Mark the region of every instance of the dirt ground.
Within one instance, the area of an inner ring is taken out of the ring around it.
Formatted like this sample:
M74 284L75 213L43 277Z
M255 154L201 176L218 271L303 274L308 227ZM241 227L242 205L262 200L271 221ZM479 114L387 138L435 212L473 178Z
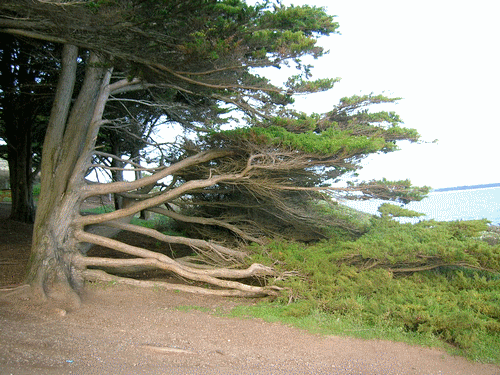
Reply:
M251 300L230 299L113 285L88 284L82 296L82 307L74 311L67 311L46 305L34 305L28 300L23 300L3 289L0 293L0 374L267 374L496 374L500 374L500 367L469 362L463 358L451 356L439 350L416 347L387 341L369 341L340 337L315 335L276 323L267 323L257 320L222 317L215 312L224 312L241 303L256 303ZM0 288L22 283L25 264L28 258L32 227L7 220L8 204L0 204Z

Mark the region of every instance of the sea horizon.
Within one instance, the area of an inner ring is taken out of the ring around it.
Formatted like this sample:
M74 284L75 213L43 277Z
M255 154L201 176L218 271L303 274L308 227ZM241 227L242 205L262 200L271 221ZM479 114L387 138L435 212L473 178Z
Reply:
M449 221L464 220L478 220L485 219L491 222L492 225L500 225L500 183L498 187L492 186L485 186L490 184L483 185L473 185L467 189L435 190L429 193L427 197L418 202L411 202L402 207L422 213L426 215L418 218L398 218L400 222L408 222L415 223L424 220ZM383 203L387 203L387 201L373 199L365 201L350 201L346 200L340 203L355 209L374 215L378 215L378 207Z

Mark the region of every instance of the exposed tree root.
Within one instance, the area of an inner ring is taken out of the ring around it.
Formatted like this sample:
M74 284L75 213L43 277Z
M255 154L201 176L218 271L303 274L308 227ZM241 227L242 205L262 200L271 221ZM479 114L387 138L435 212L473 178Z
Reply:
M160 269L177 273L176 270L182 269L194 273L192 274L204 275L212 277L219 277L231 279L242 279L261 276L271 276L276 274L271 268L256 263L245 269L230 269L226 268L208 269L191 269L191 268L181 264L165 264L155 259L144 259L140 258L136 259L116 259L93 257L86 257L81 259L79 263L88 266L115 268L126 268L136 266L140 267L143 269Z
M175 284L159 281L138 280L111 275L101 270L85 270L83 274L86 280L91 281L113 282L123 284L144 287L159 287L168 290L174 290L204 295L230 296L241 297L257 297L277 294L277 290L273 288L252 287L255 289L250 291L231 289L232 290L222 289L210 289L187 285L181 284Z
M30 289L30 285L28 284L19 284L21 285L10 286L0 287L0 292L5 293L4 295L6 296L19 293L24 292L29 289Z
M138 257L135 259L115 259L79 256L72 260L78 267L83 269L90 266L121 269L120 268L140 267L153 268L172 272L185 279L209 284L224 289L232 289L240 292L235 294L237 295L250 296L271 295L275 295L277 288L271 288L247 285L242 283L225 279L240 279L252 277L275 276L275 272L271 268L258 264L254 264L246 269L233 269L223 268L209 269L190 267L180 263L165 255L148 250L126 244L112 239L106 238L82 231L77 231L75 234L78 240L114 249L121 252Z

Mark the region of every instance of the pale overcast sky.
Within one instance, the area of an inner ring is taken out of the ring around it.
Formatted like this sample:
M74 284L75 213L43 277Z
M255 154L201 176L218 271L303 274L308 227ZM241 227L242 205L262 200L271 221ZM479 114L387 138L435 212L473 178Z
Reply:
M396 0L285 0L284 4L325 6L329 14L337 15L336 21L340 23L340 34L320 39L320 44L331 51L327 56L312 61L314 78L329 77L341 77L342 81L330 92L297 98L297 106L304 111L322 113L330 110L340 97L357 94L382 93L404 98L399 104L383 109L396 111L402 118L406 127L416 128L426 141L440 140L437 144L401 144L402 151L370 157L360 174L360 178L366 180L374 178L403 179L409 178L415 185L429 185L435 188L453 186L500 182L500 120L496 113L500 100L500 54L498 50L500 24L497 20L500 8L497 0L464 1L460 0L423 0L416 2Z

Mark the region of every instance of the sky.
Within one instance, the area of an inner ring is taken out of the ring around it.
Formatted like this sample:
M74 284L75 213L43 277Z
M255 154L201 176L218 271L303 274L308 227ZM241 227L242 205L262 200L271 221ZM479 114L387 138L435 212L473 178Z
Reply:
M500 26L497 17L500 6L496 0L465 1L461 0L422 0L415 2L396 0L285 0L283 4L324 6L340 25L339 32L319 39L319 44L330 50L329 54L311 62L314 66L312 78L337 77L343 78L333 89L325 93L296 97L296 106L303 111L321 113L328 112L341 97L373 93L404 98L398 104L382 107L378 110L396 111L403 120L405 127L417 129L426 143L412 144L405 142L400 144L401 151L369 157L363 164L358 179L365 180L385 178L392 180L410 179L414 185L426 185L434 188L493 183L500 183L500 120L496 113L500 103L500 56L498 49Z

